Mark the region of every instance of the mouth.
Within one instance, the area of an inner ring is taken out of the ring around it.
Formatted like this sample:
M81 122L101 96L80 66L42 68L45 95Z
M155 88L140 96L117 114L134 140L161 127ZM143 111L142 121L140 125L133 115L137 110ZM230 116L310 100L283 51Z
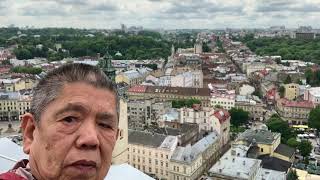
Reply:
M71 164L70 167L74 168L84 173L90 172L96 170L97 166L96 162L92 161L82 160L78 160L80 161L77 161Z

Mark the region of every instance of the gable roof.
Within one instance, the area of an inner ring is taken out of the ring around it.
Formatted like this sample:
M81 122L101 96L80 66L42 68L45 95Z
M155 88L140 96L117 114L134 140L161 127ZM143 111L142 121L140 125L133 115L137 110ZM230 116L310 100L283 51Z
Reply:
M291 158L294 154L295 153L295 149L284 144L279 144L275 151L275 153L277 153L284 156Z

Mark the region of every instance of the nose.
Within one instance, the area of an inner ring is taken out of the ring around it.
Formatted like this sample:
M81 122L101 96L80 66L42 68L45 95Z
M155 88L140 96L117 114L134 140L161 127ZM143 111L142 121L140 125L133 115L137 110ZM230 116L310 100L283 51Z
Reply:
M97 131L96 124L92 122L86 122L85 124L84 122L78 130L78 137L76 141L76 145L78 149L92 150L97 149L99 145L98 133Z

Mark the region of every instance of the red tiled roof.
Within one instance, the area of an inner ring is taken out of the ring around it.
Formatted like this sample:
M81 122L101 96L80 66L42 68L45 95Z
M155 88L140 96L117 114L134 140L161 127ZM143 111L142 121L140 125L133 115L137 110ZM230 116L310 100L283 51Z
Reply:
M219 109L221 110L216 110L213 115L219 120L220 124L224 123L230 116L229 112L228 111L224 109Z
M146 92L147 86L139 85L135 85L137 86L134 86L128 89L128 92L131 92L144 93Z
M284 99L280 99L282 105L286 107L294 107L309 108L314 108L314 103L310 101L291 101L287 99L283 98Z

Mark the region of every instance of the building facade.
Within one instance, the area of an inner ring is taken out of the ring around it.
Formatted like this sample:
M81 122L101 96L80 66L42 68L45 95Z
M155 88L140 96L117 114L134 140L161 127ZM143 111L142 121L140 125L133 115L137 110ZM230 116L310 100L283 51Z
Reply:
M17 120L19 120L21 116L21 115L25 114L28 110L30 110L31 101L31 97L29 96L24 96L22 95L18 92L9 92L5 93L0 93L0 121Z
M141 171L155 178L160 179L170 179L169 167L170 160L173 153L177 146L178 142L177 137L173 136L167 136L158 134L154 134L146 132L129 130L129 143L128 160L129 164Z
M289 99L287 100L292 100L296 99L299 95L299 84L293 83L289 83L291 84L287 84L283 87L285 87L285 93L284 98Z
M309 116L310 111L315 107L314 103L310 101L292 101L285 99L279 99L277 102L276 109L279 114L283 119L288 121L291 124L307 124L307 120Z
M169 170L170 171L169 176L169 180L192 180L197 179L205 172L218 160L220 152L220 144L219 139L220 141L219 135L215 132L211 132L210 134L203 138L193 145L188 145L184 147L177 147L170 159Z
M306 87L304 94L304 100L313 102L313 103L317 105L320 104L320 87Z

